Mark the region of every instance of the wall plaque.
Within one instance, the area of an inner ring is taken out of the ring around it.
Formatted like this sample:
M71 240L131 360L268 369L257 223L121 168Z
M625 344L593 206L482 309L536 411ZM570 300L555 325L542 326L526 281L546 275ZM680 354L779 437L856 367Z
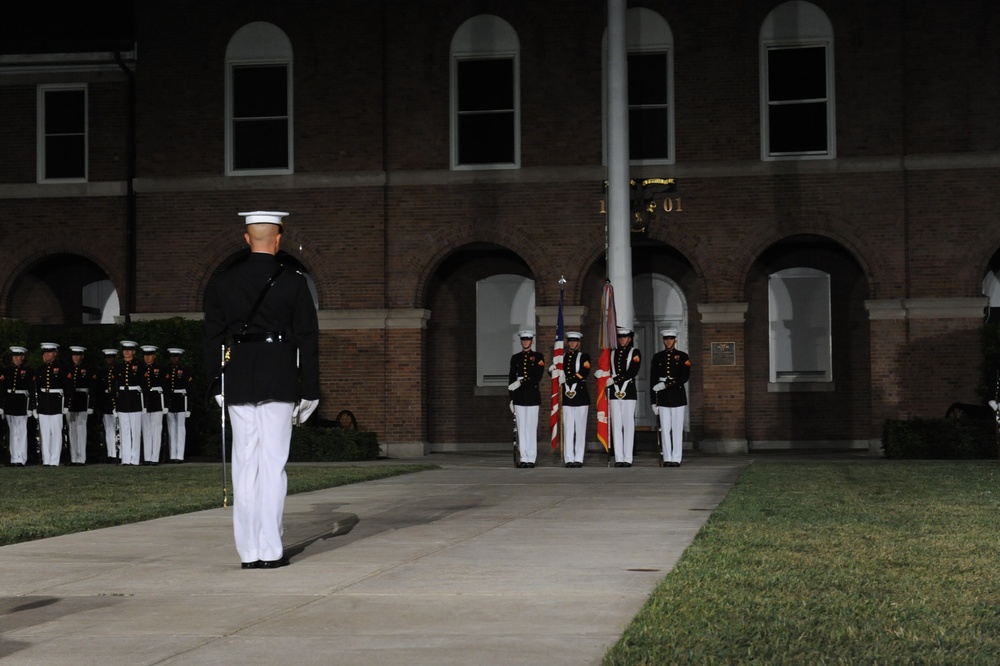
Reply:
M735 342L711 342L711 357L713 366L736 366L735 351Z

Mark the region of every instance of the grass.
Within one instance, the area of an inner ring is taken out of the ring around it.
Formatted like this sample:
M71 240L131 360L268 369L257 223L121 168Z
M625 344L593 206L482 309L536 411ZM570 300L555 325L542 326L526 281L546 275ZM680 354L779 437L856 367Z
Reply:
M185 464L142 467L125 467L110 465L96 465L84 467L0 467L0 546L27 541L219 507L223 501L222 465ZM291 465L286 468L289 494L305 492L438 468L434 465L375 465L369 466ZM230 505L232 498L232 481L229 477L227 483Z
M660 583L603 663L607 665L716 664L1000 664L1000 469L996 462L872 462L855 463L755 462L711 517L673 571Z

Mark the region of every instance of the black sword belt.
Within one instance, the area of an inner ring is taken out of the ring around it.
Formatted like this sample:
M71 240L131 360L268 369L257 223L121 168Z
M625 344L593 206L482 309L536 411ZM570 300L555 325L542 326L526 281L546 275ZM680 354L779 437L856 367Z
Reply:
M255 332L251 333L234 334L233 339L235 344L258 343L291 343L289 336L283 332Z

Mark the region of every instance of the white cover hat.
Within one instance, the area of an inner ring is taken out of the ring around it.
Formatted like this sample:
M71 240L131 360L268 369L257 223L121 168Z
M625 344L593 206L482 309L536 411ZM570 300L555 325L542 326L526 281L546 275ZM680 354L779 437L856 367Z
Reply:
M27 349L22 346L11 346L10 351L12 355L24 355L27 353Z
M283 226L283 217L290 214L286 212L266 211L254 211L250 212L240 212L239 215L246 218L245 225L260 224L271 224Z
M534 339L536 333L532 330L519 330L518 333L518 338L523 339L527 338L530 339Z
M582 339L582 333L574 331L566 332L566 340L578 340Z
M678 337L678 331L675 327L661 330L661 337L666 338L670 337L674 338Z

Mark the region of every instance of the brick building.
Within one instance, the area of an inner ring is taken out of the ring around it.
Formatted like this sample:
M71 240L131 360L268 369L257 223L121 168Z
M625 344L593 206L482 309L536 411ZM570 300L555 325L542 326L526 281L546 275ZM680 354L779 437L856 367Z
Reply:
M561 276L565 276L566 327L584 332L584 349L596 357L602 288L606 277L606 0L557 3L518 0L279 2L136 2L133 34L65 48L8 39L0 64L0 209L5 259L0 266L0 315L40 324L200 315L207 278L242 251L239 210L290 211L282 250L314 283L322 331L323 417L349 408L391 455L510 446L505 370L520 327L537 328L540 352L551 355ZM1000 305L1000 53L991 37L1000 31L1000 6L988 0L835 2L645 0L628 4L630 171L636 181L674 178L677 191L648 193L656 213L631 237L636 343L649 359L660 347L658 329L673 324L692 359L688 445L706 451L877 446L883 419L941 415L952 401L979 402L980 332L987 304ZM651 426L653 417L641 399L637 425Z

